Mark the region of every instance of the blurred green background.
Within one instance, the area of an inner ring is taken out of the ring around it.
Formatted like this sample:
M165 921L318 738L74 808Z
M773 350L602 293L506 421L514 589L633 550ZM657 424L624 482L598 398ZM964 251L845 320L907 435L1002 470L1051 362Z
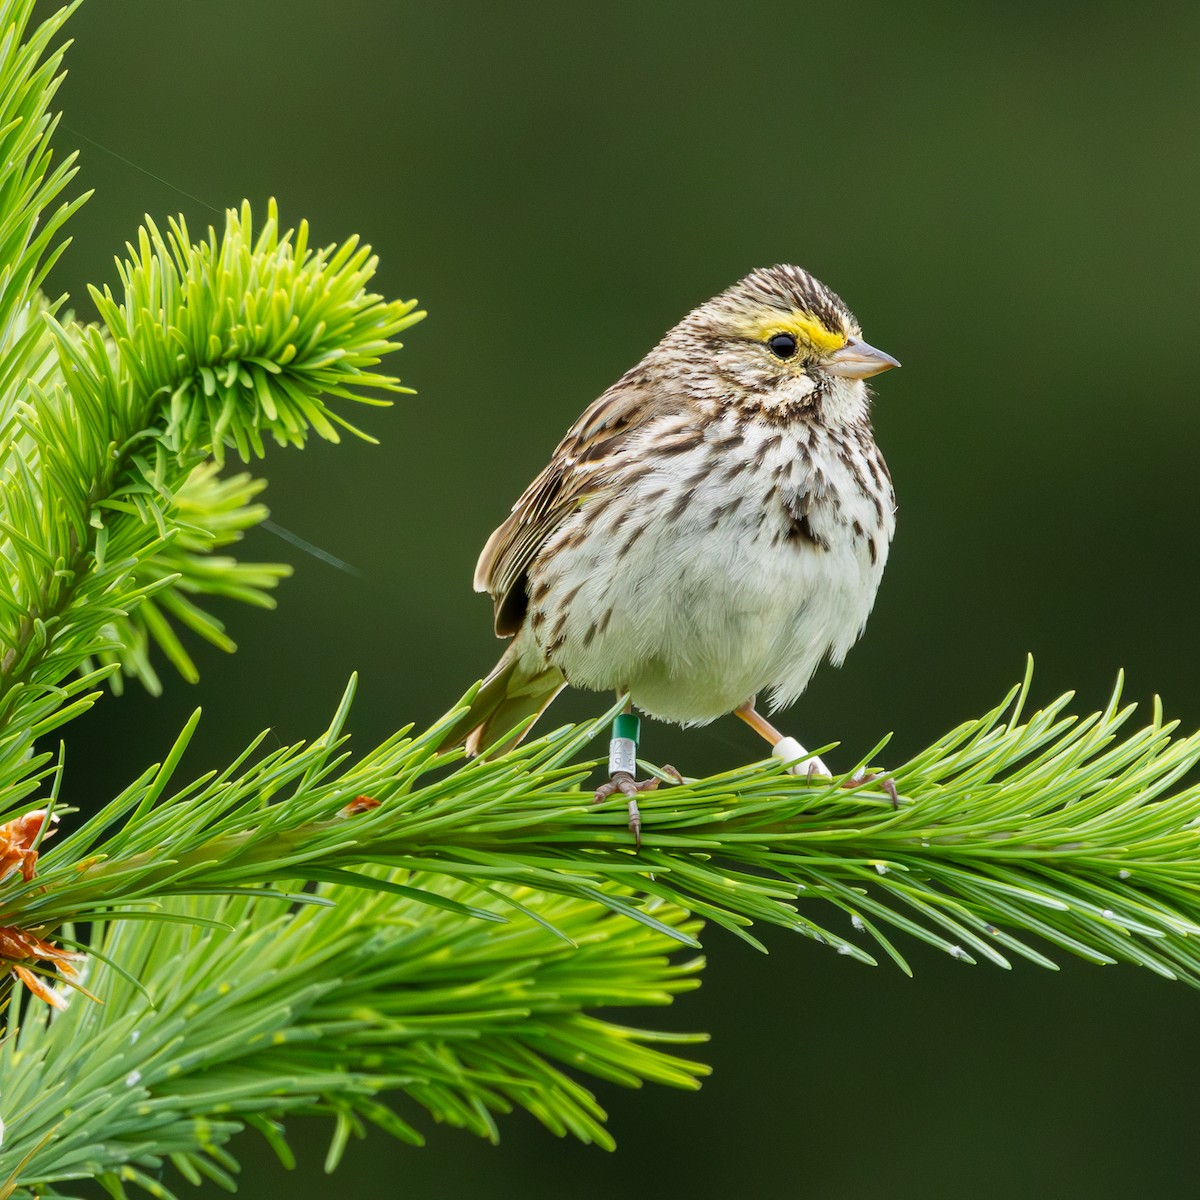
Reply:
M870 628L842 671L823 670L784 724L810 745L842 740L830 761L846 763L891 729L893 761L998 700L1036 654L1038 700L1075 687L1083 710L1102 704L1121 666L1137 699L1159 692L1188 729L1200 724L1196 613L1199 413L1195 400L1200 102L1196 5L838 4L400 2L389 0L89 0L73 20L60 147L82 149L83 185L96 187L53 282L89 313L84 283L114 281L113 258L143 216L183 212L198 233L230 203L279 197L286 221L308 218L320 243L360 232L381 254L380 291L420 299L431 315L392 364L420 392L389 410L352 413L383 441L272 454L266 465L274 520L361 570L343 574L259 531L246 553L296 563L275 613L226 610L240 653L200 652L203 683L110 701L70 731L68 799L98 803L159 756L195 704L207 715L187 764L196 772L220 762L267 724L285 741L318 733L352 669L364 673L353 728L364 747L405 721L434 718L496 659L489 604L469 586L477 550L578 412L690 308L760 264L797 261L831 284L904 369L879 380L876 425L900 494L898 538ZM1195 1063L1200 994L1131 968L1098 969L1058 954L1062 973L964 966L912 948L918 978L859 967L799 939L770 934L767 958L714 931L704 989L645 1022L712 1031L715 1074L698 1095L599 1088L620 1145L615 1156L556 1140L523 1115L504 1120L499 1148L415 1117L431 1138L421 1152L377 1137L354 1147L332 1184L317 1174L328 1126L292 1124L305 1169L288 1177L246 1136L244 1194L486 1197L957 1197L1173 1195L1194 1187ZM695 774L759 755L754 737L732 720L695 732L648 728L645 751ZM555 708L560 720L593 714L606 699L574 694Z

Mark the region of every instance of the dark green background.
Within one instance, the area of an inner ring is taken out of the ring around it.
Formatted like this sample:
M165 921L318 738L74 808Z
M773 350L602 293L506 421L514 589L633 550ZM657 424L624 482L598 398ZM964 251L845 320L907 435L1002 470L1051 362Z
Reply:
M110 702L71 731L67 798L98 802L160 755L195 703L208 714L189 767L214 766L264 725L286 740L317 733L352 669L364 672L353 728L364 747L404 721L433 718L495 660L489 604L469 588L476 551L577 413L686 311L757 265L798 261L844 294L870 338L906 364L878 382L877 429L900 493L898 538L869 632L841 671L823 670L785 725L810 744L842 739L830 761L847 762L890 729L894 761L997 700L1036 654L1039 700L1075 686L1083 709L1101 704L1120 666L1138 700L1158 691L1188 729L1200 723L1196 654L1197 409L1195 399L1200 11L1195 6L695 3L398 3L391 0L90 0L73 21L61 146L81 145L84 183L99 191L73 225L76 243L54 277L88 311L83 283L113 281L112 259L143 215L183 212L199 233L226 204L278 196L286 220L310 219L318 242L361 233L381 254L380 291L420 299L432 314L393 365L420 394L357 417L384 442L272 454L268 497L276 521L359 567L364 578L337 572L260 532L248 552L297 563L275 614L227 610L239 655L200 652L203 683ZM557 1141L521 1115L504 1120L498 1149L415 1116L432 1140L422 1152L376 1137L354 1148L332 1184L316 1175L327 1127L293 1126L306 1170L287 1178L245 1137L245 1195L652 1198L669 1196L958 1197L1175 1195L1195 1179L1197 993L1131 968L1098 969L1059 955L1062 973L963 966L914 949L918 978L858 967L796 938L773 935L768 959L715 931L703 992L645 1020L711 1030L714 1076L699 1095L599 1088L621 1146L615 1156ZM730 720L701 731L647 730L646 752L698 774L761 753L750 734ZM604 700L577 694L556 708L561 719L593 713Z

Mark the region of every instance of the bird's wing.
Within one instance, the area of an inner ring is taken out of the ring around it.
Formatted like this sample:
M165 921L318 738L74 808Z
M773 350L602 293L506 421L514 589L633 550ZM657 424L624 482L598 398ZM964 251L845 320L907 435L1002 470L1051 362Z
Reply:
M524 617L528 600L526 589L528 569L546 540L604 478L604 461L617 451L630 435L662 411L650 401L647 387L632 372L591 405L560 442L546 468L532 482L514 506L509 518L492 533L481 553L474 576L475 590L491 594L495 604L495 626L498 637L515 634Z

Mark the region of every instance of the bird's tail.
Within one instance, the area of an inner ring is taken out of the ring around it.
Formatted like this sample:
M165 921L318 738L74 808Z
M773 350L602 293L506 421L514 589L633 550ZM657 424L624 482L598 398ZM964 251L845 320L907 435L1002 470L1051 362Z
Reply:
M503 753L517 745L526 733L494 745L496 740L530 717L536 718L546 709L566 683L564 676L556 667L537 662L531 668L517 638L510 644L495 667L482 683L460 723L456 725L443 745L464 745L468 754L474 756L485 750L491 757Z

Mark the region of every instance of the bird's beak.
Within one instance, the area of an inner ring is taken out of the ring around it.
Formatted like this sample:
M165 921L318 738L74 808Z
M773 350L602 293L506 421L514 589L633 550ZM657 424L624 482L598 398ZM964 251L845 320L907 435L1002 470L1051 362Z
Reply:
M864 379L901 365L897 359L857 338L850 337L845 345L826 358L824 368L830 375L853 379Z

